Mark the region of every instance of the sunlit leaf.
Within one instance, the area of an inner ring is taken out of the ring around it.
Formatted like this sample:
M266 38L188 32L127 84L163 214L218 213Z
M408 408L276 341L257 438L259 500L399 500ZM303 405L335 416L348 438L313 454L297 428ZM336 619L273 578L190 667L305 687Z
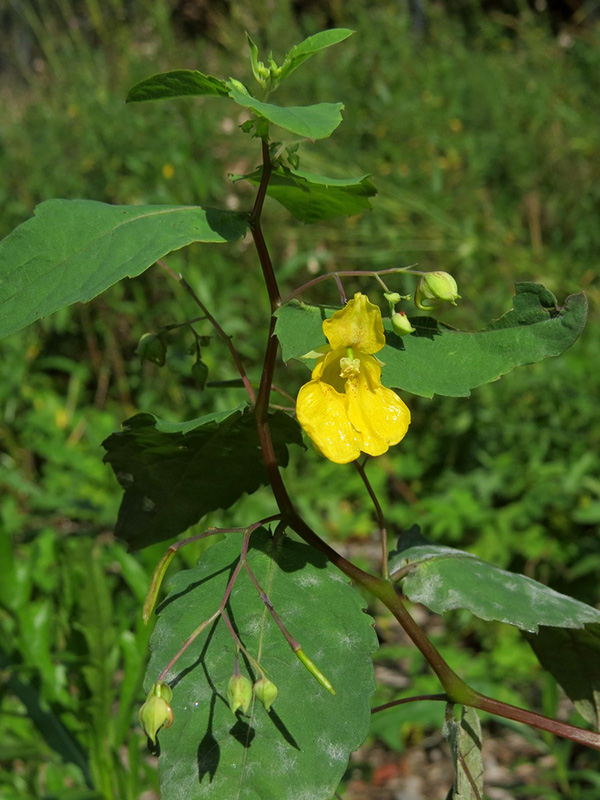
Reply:
M178 69L151 76L135 84L128 92L126 102L136 102L186 96L226 96L230 93L227 82L213 76L204 74L196 70Z
M41 318L75 302L87 302L123 278L137 276L166 254L194 242L222 243L242 238L247 228L247 220L243 214L191 206L116 206L88 200L49 200L36 207L35 216L22 224L0 243L0 337L10 334Z
M316 33L298 44L292 47L286 56L281 68L279 79L281 81L288 77L305 61L317 53L344 40L353 35L354 31L350 29L338 28L334 28Z
M309 106L289 107L284 107L260 101L252 97L242 83L230 78L230 96L241 106L250 109L270 122L294 134L313 140L323 139L331 135L342 121L341 111L345 108L342 103L321 103Z
M600 623L600 611L565 595L559 593L528 577L503 570L467 552L428 542L416 527L400 536L397 550L390 554L390 571L399 583L402 591L411 601L420 603L439 614L459 608L466 608L481 619L501 621L531 632L536 632L539 626L546 626L578 629L589 623Z
M279 167L272 173L266 193L275 199L288 209L295 218L306 223L312 223L337 217L353 215L372 207L368 198L376 195L376 190L368 175L346 179L335 179L298 170L293 170L283 167ZM235 181L244 178L256 185L259 185L263 169L259 169L247 176L235 176Z
M544 306L552 296L540 285L529 283L516 283L513 309L485 330L473 332L458 331L429 317L410 317L416 333L401 337L392 332L390 319L384 319L387 344L376 356L383 362L382 380L385 385L427 397L435 395L468 396L473 388L497 379L517 366L536 362L548 357L559 355L576 341L584 328L587 315L587 300L583 293L569 296L562 307ZM321 323L339 309L307 305L294 300L277 310L277 335L281 344L284 360L301 357L326 343Z
M226 702L226 688L234 666L233 640L221 619L199 636L165 677L173 689L174 725L159 733L161 753L159 771L163 797L221 800L300 800L330 800L346 768L349 753L361 744L368 731L374 681L371 655L377 645L370 617L363 612L364 601L322 555L306 545L284 537L276 541L263 530L252 534L248 562L286 627L335 687L335 697L319 684L294 655L243 570L240 574L226 609L246 649L259 661L279 692L269 713L255 700L247 716L234 716ZM178 574L170 583L170 593L159 610L159 617L151 642L152 655L145 679L149 688L195 628L216 610L240 551L241 536L233 534L203 553L197 567ZM254 681L257 672L242 658L241 671Z

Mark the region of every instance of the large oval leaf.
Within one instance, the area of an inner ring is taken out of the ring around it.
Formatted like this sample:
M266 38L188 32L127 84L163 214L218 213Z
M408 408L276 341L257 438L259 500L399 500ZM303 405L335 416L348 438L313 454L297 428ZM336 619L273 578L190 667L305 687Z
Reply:
M123 278L137 276L167 253L195 242L219 243L236 240L245 234L248 220L243 214L191 206L116 206L88 200L49 200L36 207L35 216L18 227L0 243L0 338L17 331L38 319L74 302L87 302Z
M283 538L276 542L265 530L253 533L247 561L288 629L335 687L336 695L332 697L301 665L271 618L243 570L238 578L228 605L228 614L246 648L262 665L280 692L269 713L256 701L246 716L234 717L225 700L227 684L233 670L233 641L223 621L218 621L187 650L166 678L173 688L174 725L159 734L161 753L159 768L163 798L226 800L330 800L345 769L350 752L364 740L370 723L370 697L375 687L371 654L377 646L371 620L364 612L361 598L323 556L304 544ZM148 688L196 627L216 610L240 551L241 536L231 535L205 552L195 568L178 574L170 584L170 594L162 605L151 643L152 655L146 677ZM245 663L241 669L254 680L256 676Z
M415 527L400 537L397 550L390 554L390 572L394 579L401 582L402 591L411 601L420 603L439 614L458 608L466 608L481 619L502 621L529 632L536 632L539 626L578 629L589 623L600 623L600 611L579 601L559 593L528 577L503 570L467 552L428 542Z
M387 344L377 355L383 363L382 381L385 385L427 397L435 395L468 396L473 388L497 379L517 366L536 362L548 357L559 355L576 341L584 328L587 315L587 300L583 293L569 296L563 307L557 307L553 296L540 285L531 283L516 283L515 288L514 308L483 331L472 332L455 330L429 317L417 317L410 319L417 332L401 338L392 332L390 320L384 320ZM338 309L306 305L293 301L278 309L276 333L282 346L283 359L299 358L326 343L322 330L322 322Z

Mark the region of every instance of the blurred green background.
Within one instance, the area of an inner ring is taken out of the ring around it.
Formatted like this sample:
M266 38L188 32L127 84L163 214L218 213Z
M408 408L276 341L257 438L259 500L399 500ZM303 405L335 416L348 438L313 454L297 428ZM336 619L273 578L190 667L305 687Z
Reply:
M302 227L268 199L263 221L281 283L289 291L326 270L406 266L450 271L459 280L462 304L440 315L448 324L476 329L509 309L514 280L541 281L560 298L584 288L591 302L591 319L582 339L562 357L521 369L465 398L406 398L414 417L408 438L369 470L393 531L418 523L426 536L462 548L596 605L598 601L600 494L600 372L593 367L598 350L600 151L600 34L591 3L568 20L520 3L434 3L362 2L222 2L195 0L48 0L12 0L0 13L0 236L6 235L44 199L84 197L114 203L181 203L250 208L252 188L228 182L228 174L249 171L259 163L258 147L237 129L243 118L224 101L211 98L125 106L124 97L131 84L154 72L183 66L251 82L244 31L279 60L291 45L328 24L354 28L358 35L309 62L276 94L276 103L345 102L344 123L330 140L300 146L301 168L340 177L370 173L379 191L370 214ZM179 421L238 403L241 389L197 389L191 377L193 340L184 329L170 333L167 365L140 364L135 352L140 335L197 315L191 301L156 267L137 279L123 282L89 305L69 308L0 343L0 704L0 799L155 798L155 765L135 724L149 635L139 616L149 577L165 546L130 555L112 536L121 490L102 458L101 441L139 409ZM482 623L458 612L432 624L432 634L451 662L480 690L576 720L513 628ZM166 260L188 279L234 340L257 380L269 308L252 249L246 242L228 247L195 246ZM328 464L309 449L305 458L294 452L287 479L309 522L365 564L377 552L372 510L354 470ZM534 788L517 778L513 796L597 798L598 757L561 743ZM437 689L427 670L375 607L382 643L379 664L402 672L403 689L384 680L375 702ZM398 751L442 723L440 708L409 707L375 717L373 738ZM205 523L245 524L275 510L264 490ZM202 351L213 381L236 377L224 346L213 339ZM277 382L293 394L309 374L300 364L278 370ZM311 300L335 302L333 281L312 290ZM200 547L192 546L178 557L179 567L194 563ZM552 742L531 733L535 752L544 756ZM410 279L397 279L392 288L411 292ZM346 282L347 293L374 284Z

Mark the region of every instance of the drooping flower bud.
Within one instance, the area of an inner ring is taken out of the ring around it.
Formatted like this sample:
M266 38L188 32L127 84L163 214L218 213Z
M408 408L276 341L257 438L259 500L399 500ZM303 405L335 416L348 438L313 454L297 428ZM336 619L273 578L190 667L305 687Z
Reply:
M169 727L173 722L173 712L169 704L172 697L172 690L165 682L158 682L153 685L147 696L146 700L139 710L139 722L144 731L153 744L156 744L158 731L163 727Z
M264 706L266 711L268 712L272 704L276 699L278 692L276 685L266 677L261 678L254 684L253 689L255 695Z
M446 302L456 305L456 300L460 298L456 281L450 274L442 271L435 271L425 274L420 280L415 293L415 303L418 308L422 310L427 310L438 304Z
M403 297L399 293L395 292L384 292L384 297L389 303L394 305L400 302Z
M232 711L235 714L238 709L241 709L242 713L246 714L248 712L252 698L252 684L248 678L240 674L235 674L230 678L227 690L227 698Z
M391 316L391 321L394 332L399 336L404 336L413 332L416 330L412 325L405 312L396 312Z
M208 378L209 372L208 366L199 358L192 366L191 374L193 379L200 390L204 390Z
M141 337L137 347L136 352L139 357L141 362L145 361L149 361L159 366L164 366L166 358L166 347L165 343L159 334L145 333Z

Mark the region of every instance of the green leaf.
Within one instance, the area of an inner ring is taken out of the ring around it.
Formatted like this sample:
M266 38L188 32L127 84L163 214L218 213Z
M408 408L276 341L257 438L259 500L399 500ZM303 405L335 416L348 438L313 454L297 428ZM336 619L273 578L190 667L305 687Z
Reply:
M294 134L313 140L328 138L342 121L341 111L344 107L342 103L322 103L308 106L294 107L283 107L268 103L262 102L252 97L242 83L234 79L230 79L230 95L234 101L243 107L249 108L272 123Z
M138 414L124 423L125 431L112 434L103 444L107 451L104 460L110 464L125 492L114 533L135 549L170 538L184 531L210 511L228 508L245 493L251 493L269 482L262 460L254 416L244 406L229 411L212 414L184 423L172 423L161 421L149 413ZM271 415L271 429L278 461L284 468L288 462L287 444L302 444L299 425L283 412Z
M338 28L326 30L310 36L300 43L292 47L287 54L281 67L281 71L279 75L279 83L288 77L305 61L317 53L346 39L356 32L350 29Z
M551 673L574 704L579 712L596 730L600 730L600 624L596 623L579 630L547 627L541 627L537 634L527 634L526 638L544 669Z
M206 75L196 70L178 69L150 76L134 85L128 92L126 102L136 102L187 96L226 96L230 93L228 85L225 81L210 75Z
M257 46L251 38L247 31L246 33L246 39L250 51L252 72L255 79L261 86L265 87L265 80L268 74L268 70L265 67L259 60L259 51ZM264 74L261 74L261 68Z
M451 800L483 800L483 770L481 725L477 712L472 708L461 707L461 720L447 719L443 729L444 738L448 741L453 759L455 775L453 788L449 796Z
M430 398L435 394L449 396L468 396L471 389L495 380L515 367L539 361L550 356L557 356L573 344L584 329L587 313L587 300L583 293L569 296L563 306L556 309L544 306L549 294L542 286L530 283L516 283L515 288L514 309L483 331L475 332L458 331L429 317L412 317L410 321L416 329L415 333L401 337L392 332L391 320L384 319L387 344L377 355L384 364L382 371L382 384ZM322 322L339 309L306 305L293 301L278 309L276 333L280 341L284 360L300 357L326 343L322 330Z
M411 601L420 603L439 614L458 608L465 608L481 619L501 621L535 633L540 625L564 628L582 628L586 623L600 623L600 611L574 599L559 593L530 578L503 570L467 552L428 542L415 526L399 538L397 550L390 554L390 572L401 584L402 591Z
M36 207L35 216L18 227L0 243L0 337L6 336L63 307L76 302L87 302L123 278L137 276L163 256L193 242L211 242L218 243L240 239L247 229L247 221L243 214L191 206L116 206L88 200L49 200Z
M273 171L267 189L267 194L279 202L297 219L303 222L312 223L337 217L353 215L372 207L368 199L377 193L375 187L369 180L369 175L346 179L335 179L298 170L292 170L281 166ZM234 180L247 179L257 186L261 181L262 167L250 174L245 176L234 176Z
M227 605L228 614L247 650L257 659L279 690L269 714L255 699L247 716L234 717L225 700L227 685L233 670L233 641L222 620L215 623L184 653L165 679L173 686L173 725L159 733L161 752L159 768L162 797L221 800L300 800L330 800L344 772L350 752L359 746L367 734L370 720L369 700L374 688L371 654L377 647L371 620L363 611L364 601L320 553L302 543L283 537L277 541L263 530L253 533L247 560L288 630L337 689L334 697L318 683L296 658L242 569ZM240 552L241 536L231 535L204 552L196 568L177 574L170 584L170 594L164 601L151 642L152 655L145 680L149 687L197 626L215 612ZM242 657L240 667L253 680L257 675Z

